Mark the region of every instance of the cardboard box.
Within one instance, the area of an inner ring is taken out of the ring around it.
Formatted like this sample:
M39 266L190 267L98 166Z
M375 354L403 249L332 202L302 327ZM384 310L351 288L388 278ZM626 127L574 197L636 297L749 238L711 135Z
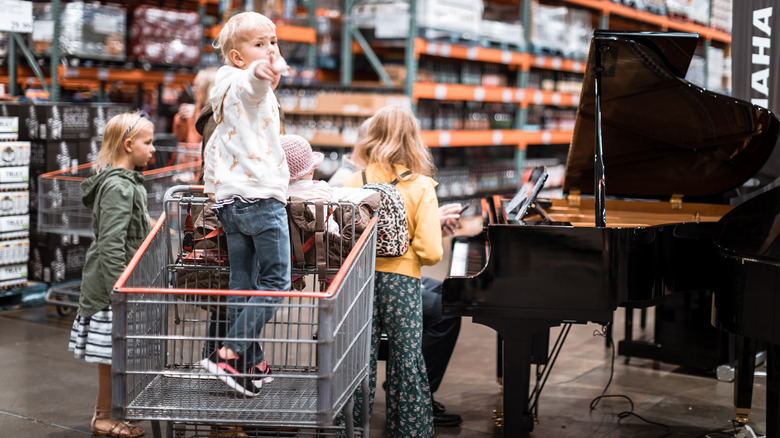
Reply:
M0 184L0 215L4 216L28 214L30 202L28 184L22 183L16 184Z
M56 282L81 278L83 267L85 263L88 245L75 245L73 246L63 247L59 246L48 249L40 248L31 246L29 263L24 267L29 269L29 279L39 281L52 282Z
M133 108L130 104L118 103L92 103L90 106L91 115L90 116L91 124L88 136L88 138L98 137L102 137L104 132L105 126L110 119L118 114L133 112Z
M29 141L41 139L46 140L89 138L90 111L88 104L57 103L26 103L0 105L0 113L6 111L10 116L19 118L19 141Z
M79 142L75 140L61 140L57 141L43 141L31 142L31 147L30 170L41 173L68 169L79 165Z
M65 4L60 14L60 48L63 54L74 57L118 61L124 61L126 53L126 13L125 9L116 5L102 5L96 2L73 2ZM34 11L35 24L31 36L33 51L39 55L50 55L54 24L51 14L51 7L45 3L37 5Z
M0 166L26 166L30 164L30 149L31 145L29 141L10 141L6 142L0 142Z
M0 104L0 115L13 117L17 117L19 121L18 140L25 141L37 140L39 137L40 126L42 122L38 115L38 108L35 104L28 102L4 102Z
M30 223L29 215L15 215L11 216L0 217L0 233L16 232L21 231L29 231Z
M0 264L28 264L30 245L29 238L24 237L20 238L4 239L0 240Z
M27 183L29 178L29 166L11 166L9 167L0 167L0 184L13 183Z
M19 118L15 116L14 117L8 116L2 116L2 113L0 113L0 140L18 140L19 122Z

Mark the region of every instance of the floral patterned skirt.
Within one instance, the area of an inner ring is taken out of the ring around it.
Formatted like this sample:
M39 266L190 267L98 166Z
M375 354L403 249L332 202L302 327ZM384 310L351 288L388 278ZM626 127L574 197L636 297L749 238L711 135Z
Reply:
M422 337L422 305L420 279L399 274L382 272L376 272L371 351L369 405L371 410L377 382L377 357L379 341L381 333L386 333L388 338L388 357L386 367L386 379L387 385L386 398L387 414L386 433L388 438L432 437L434 433L430 388L421 347ZM355 426L362 424L361 417L362 401L358 393L355 405Z

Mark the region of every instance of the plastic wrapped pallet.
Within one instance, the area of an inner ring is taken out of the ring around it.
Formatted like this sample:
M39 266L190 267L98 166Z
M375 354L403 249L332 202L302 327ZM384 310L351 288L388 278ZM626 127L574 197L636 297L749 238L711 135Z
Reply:
M709 25L710 15L710 0L691 0L689 3L689 17L693 22L707 26Z
M531 41L535 50L548 52L568 57L585 58L588 52L592 30L590 11L574 8L548 6L534 2L532 8L533 17Z
M480 33L480 27L484 10L483 2L474 0L417 0L417 24L418 28L444 32L467 39L477 39ZM376 38L402 38L408 34L409 12L409 3L384 0L361 0L353 9L353 19L356 27L374 29Z
M64 55L79 58L113 61L124 61L126 54L126 9L116 5L103 5L96 3L73 2L65 4L60 15L60 49ZM39 54L46 55L50 54L54 25L51 14L51 8L49 4L37 4L34 10L34 17L35 23L32 34L33 50Z
M732 24L732 0L713 0L711 9L710 22L710 26L716 29L730 33Z
M133 9L129 35L129 44L128 59L157 64L188 66L196 66L200 64L201 42L203 32L200 20L200 15L194 11L182 11L145 6L140 6Z

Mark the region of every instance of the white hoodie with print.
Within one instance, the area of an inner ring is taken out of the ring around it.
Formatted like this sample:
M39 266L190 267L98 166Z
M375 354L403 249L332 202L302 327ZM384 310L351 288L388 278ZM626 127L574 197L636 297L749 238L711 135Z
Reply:
M246 199L263 199L274 198L286 202L289 177L289 171L284 151L280 145L280 120L278 104L269 81L256 78L253 74L257 61L244 70L225 65L219 69L210 96L210 100L217 126L204 151L204 193L214 193L217 201L238 195Z

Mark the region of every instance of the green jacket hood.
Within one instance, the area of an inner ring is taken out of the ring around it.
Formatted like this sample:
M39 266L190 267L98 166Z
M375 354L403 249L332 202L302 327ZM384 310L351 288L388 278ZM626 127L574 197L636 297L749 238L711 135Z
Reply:
M82 201L85 206L92 209L96 200L99 189L103 181L110 177L115 176L125 178L135 183L143 184L144 180L143 175L139 172L119 167L108 167L99 173L88 178L81 184L82 190L83 192Z

